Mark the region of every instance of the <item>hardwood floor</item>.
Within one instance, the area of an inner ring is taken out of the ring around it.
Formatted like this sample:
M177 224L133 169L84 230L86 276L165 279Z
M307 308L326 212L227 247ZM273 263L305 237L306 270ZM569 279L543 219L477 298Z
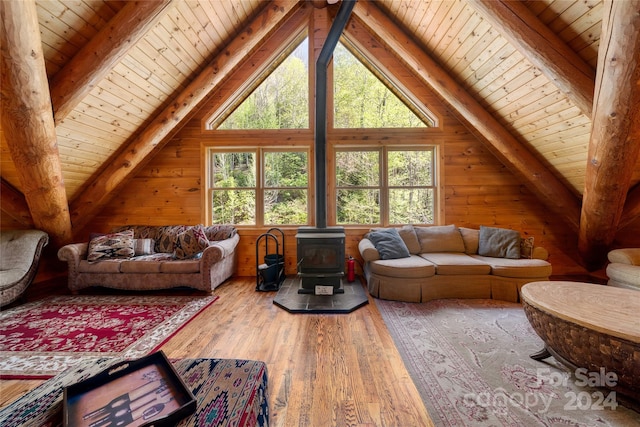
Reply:
M372 298L369 304L349 314L291 314L272 303L275 292L255 292L255 277L232 279L214 291L220 298L185 327L161 348L171 358L192 358L199 357L253 359L265 361L268 367L270 419L272 426L433 426L432 422L391 338ZM0 405L4 406L43 381L5 380L0 382ZM27 299L39 298L37 294L30 294Z

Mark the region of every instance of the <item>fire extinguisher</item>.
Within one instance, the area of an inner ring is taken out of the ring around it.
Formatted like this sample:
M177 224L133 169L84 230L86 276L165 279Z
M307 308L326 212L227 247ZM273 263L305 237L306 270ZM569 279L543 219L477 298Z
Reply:
M347 262L347 279L350 283L355 281L355 261L353 257L349 255L349 258Z

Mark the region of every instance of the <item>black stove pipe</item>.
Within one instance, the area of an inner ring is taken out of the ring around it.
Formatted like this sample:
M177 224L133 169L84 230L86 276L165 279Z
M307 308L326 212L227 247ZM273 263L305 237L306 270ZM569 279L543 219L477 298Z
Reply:
M329 31L324 44L316 62L315 127L315 159L316 181L316 228L327 228L327 206L326 157L327 109L327 67L339 39L345 27L357 0L342 0L338 13Z

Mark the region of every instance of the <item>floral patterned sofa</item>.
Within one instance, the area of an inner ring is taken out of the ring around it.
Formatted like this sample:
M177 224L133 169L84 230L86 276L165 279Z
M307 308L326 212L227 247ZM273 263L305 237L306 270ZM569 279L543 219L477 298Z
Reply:
M154 226L136 225L118 227L110 233L92 236L89 242L69 244L58 250L58 259L68 262L68 287L74 293L81 289L94 286L131 290L149 290L166 289L183 286L210 292L234 274L236 266L235 249L240 239L235 227L229 225L201 226L174 225L170 226Z

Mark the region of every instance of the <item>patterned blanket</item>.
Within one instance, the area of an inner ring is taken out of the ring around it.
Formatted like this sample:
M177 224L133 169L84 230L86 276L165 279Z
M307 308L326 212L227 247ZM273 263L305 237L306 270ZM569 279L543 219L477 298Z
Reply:
M178 426L268 426L269 415L267 397L267 369L264 362L238 359L205 359L172 360L179 375L191 390L197 401L196 412L180 422ZM42 384L11 404L0 410L0 426L13 427L25 425L36 426L62 426L63 388L94 375L115 363L113 359L103 358L97 361L93 360L81 363L67 370Z

